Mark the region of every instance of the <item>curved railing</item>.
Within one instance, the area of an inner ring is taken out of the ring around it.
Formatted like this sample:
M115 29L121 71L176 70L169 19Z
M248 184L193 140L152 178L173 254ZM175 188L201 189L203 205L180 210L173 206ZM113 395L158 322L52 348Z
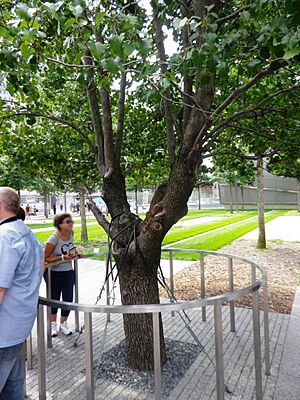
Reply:
M106 284L106 305L92 305L79 303L78 272L78 260L74 260L75 280L75 302L71 303L53 300L51 298L51 267L57 263L47 265L48 273L47 298L39 297L38 322L38 355L39 377L39 390L40 400L46 399L45 343L44 338L44 306L47 306L47 347L52 347L50 312L50 307L55 307L67 310L75 311L75 322L76 330L79 331L79 312L84 312L84 317L86 392L88 400L94 399L93 354L92 313L107 314L108 321L111 314L140 313L151 313L153 317L153 339L155 383L155 399L161 399L160 333L159 326L159 314L165 312L175 312L198 308L202 308L202 320L206 322L206 307L210 305L214 306L214 315L215 335L217 400L223 400L225 395L223 351L222 303L228 302L230 309L230 330L235 333L235 301L252 293L253 333L255 366L256 400L262 400L262 382L260 328L259 301L259 289L263 288L265 364L265 374L270 375L269 336L268 306L267 273L265 268L243 257L212 251L168 248L161 251L169 253L170 291L174 293L174 280L173 257L174 253L195 253L199 255L200 265L200 299L189 301L179 301L168 303L140 305L110 305L109 288L109 279ZM205 255L209 255L226 258L228 267L228 292L221 295L206 297L205 265L204 260ZM251 284L241 289L234 290L234 260L240 261L251 267ZM257 280L257 271L261 272L261 277ZM31 350L27 352L31 359ZM103 252L102 256L107 257Z

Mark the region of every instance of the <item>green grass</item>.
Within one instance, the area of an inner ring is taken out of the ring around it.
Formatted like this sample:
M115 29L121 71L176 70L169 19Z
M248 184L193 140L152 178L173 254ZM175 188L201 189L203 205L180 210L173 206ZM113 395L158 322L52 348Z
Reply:
M31 229L49 228L49 229L53 228L53 221L49 222L33 224L27 224L27 226ZM87 217L87 222L96 222L96 219L93 217ZM80 220L74 220L74 225L79 225L81 224Z
M227 213L224 219L217 220L189 227L187 226L175 226L166 236L163 242L163 245L167 245L177 241L185 239L191 237L225 226L251 217L257 213L255 211L247 212L242 212L233 214ZM224 216L224 212L222 215L218 215L219 217Z
M287 211L286 215L289 216L300 216L300 212L299 212L296 210L291 210Z
M219 230L216 232L212 231L205 234L200 238L195 238L176 245L176 248L185 249L208 250L215 251L228 244L256 228L258 225L257 216L254 216L239 223L233 226L229 226ZM277 217L286 213L286 210L276 210L265 213L265 223ZM185 260L197 260L200 258L195 254L184 253L176 254L175 252L174 256L176 259Z
M96 246L100 244L98 243L102 243L107 242L107 236L103 228L98 225L91 225L93 226L88 226L88 239L89 239L87 243L81 243L84 245L88 244L90 245L94 244ZM40 242L43 243L47 240L50 235L55 231L54 228L48 231L42 232L36 232L35 235ZM81 228L80 226L75 226L74 231L74 242L78 244L81 244L80 240Z

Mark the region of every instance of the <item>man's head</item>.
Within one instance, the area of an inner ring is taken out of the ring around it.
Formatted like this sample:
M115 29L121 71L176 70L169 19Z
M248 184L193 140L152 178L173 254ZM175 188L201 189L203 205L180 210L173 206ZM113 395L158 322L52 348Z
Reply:
M18 213L19 209L20 198L19 197L16 191L11 188L7 187L0 187L0 220L14 216Z

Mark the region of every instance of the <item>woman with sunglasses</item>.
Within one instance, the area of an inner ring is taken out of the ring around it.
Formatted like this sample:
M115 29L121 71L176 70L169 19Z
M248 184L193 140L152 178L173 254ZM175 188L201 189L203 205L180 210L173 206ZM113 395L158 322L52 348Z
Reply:
M72 260L82 255L77 252L73 242L73 223L71 215L67 213L54 216L54 226L56 227L57 231L48 238L44 247L45 257L45 262L48 263L61 262L51 268L51 295L52 299L59 300L62 295L62 301L73 302L74 271L73 269ZM65 310L61 310L60 329L63 334L67 335L71 335L72 333L68 326L67 319L70 311ZM59 331L57 323L57 308L51 308L51 323L52 337L56 337ZM45 273L45 280L47 280L47 270Z

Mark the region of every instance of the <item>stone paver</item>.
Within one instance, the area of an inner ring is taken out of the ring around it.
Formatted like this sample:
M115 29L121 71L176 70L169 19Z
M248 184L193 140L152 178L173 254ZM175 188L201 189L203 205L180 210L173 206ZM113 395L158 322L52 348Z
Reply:
M293 400L300 400L300 334L299 336L300 328L300 288L298 287L296 292L294 304L292 311L288 328L286 340L284 346L283 356L279 371L279 378L277 383L275 400L280 400L284 399Z
M225 380L233 395L226 395L226 400L251 400L255 398L252 328L252 310L236 308L236 333L231 333L229 327L229 307L223 306L223 326L224 348ZM53 348L46 351L47 385L48 399L63 400L85 400L84 355L84 337L80 337L78 348L73 345L75 337L63 337L59 335L53 342ZM201 353L168 397L163 397L164 400L216 400L214 367L210 364L205 354ZM290 317L286 315L270 313L270 326L272 369L272 374L269 378L263 375L264 399L269 400L274 399L275 392L284 346L286 334ZM80 298L83 303L90 303L94 302L104 275L104 268L103 263L91 260L81 260L79 269L80 293ZM102 380L96 380L96 399L118 400L143 399L149 400L154 398L153 393L138 391L112 381ZM207 320L204 324L201 320L201 310L188 310L191 320L191 326L211 357L214 359L214 338L213 307L207 307ZM183 322L177 314L174 318L168 313L163 315L165 336L177 340L193 343L193 339L185 328ZM109 350L124 338L121 315L112 315L112 320L108 325L108 330L105 345L105 351ZM32 400L38 399L38 382L36 336L34 328L33 347L34 351L33 370L27 372L27 390L28 398ZM94 359L98 360L103 344L103 334L105 323L105 316L95 315L93 319L94 341ZM293 397L276 397L276 400L289 400ZM293 380L293 384L297 385L297 380ZM73 315L69 322L73 323ZM44 284L41 291L45 291ZM83 318L81 314L81 324Z
M300 228L299 230L300 222L300 216L280 216L266 223L265 227L267 240L297 241L300 241ZM254 230L248 233L240 238L242 240L257 240L258 236L258 229L254 229Z

